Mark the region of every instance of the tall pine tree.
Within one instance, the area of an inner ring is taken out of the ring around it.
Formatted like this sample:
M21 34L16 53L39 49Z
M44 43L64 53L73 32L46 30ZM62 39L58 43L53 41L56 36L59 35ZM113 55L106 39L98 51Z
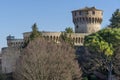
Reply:
M38 31L37 24L35 22L32 27L32 32L30 36L30 40L32 40L36 38L41 37L41 33Z
M28 47L26 46L30 43L29 42L37 38L42 36L42 34L38 31L37 24L35 22L32 27L32 31L30 36L29 36L28 40L24 42L23 48Z
M68 33L73 33L74 32L72 28L71 27L67 27L66 29L65 27L65 32Z
M110 23L109 27L114 28L120 28L120 10L119 9L115 9L117 10L112 14L112 16L110 20L111 23Z

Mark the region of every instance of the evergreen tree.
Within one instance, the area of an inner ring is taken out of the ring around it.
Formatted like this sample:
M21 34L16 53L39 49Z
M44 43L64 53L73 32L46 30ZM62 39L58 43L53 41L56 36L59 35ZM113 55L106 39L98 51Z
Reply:
M30 41L34 40L34 39L42 36L42 34L38 31L37 24L35 22L32 27L32 31L30 36L29 36L28 40L24 42L24 44L23 48L24 48L28 45Z
M110 20L111 23L110 23L109 27L114 28L120 28L120 10L119 9L115 9L117 10L112 14L112 16Z
M88 74L91 73L95 72L96 71L103 74L107 76L108 74L109 69L110 71L110 66L112 67L112 71L114 75L119 79L116 80L120 80L120 72L119 67L120 69L120 63L117 61L120 61L120 28L107 28L102 30L101 30L98 32L87 36L86 35L84 44L85 46L85 53L79 53L81 54L79 58L79 62L81 63L84 73ZM111 61L113 65L112 66L110 65Z
M74 44L72 39L71 38L71 34L73 33L73 29L69 27L64 29L66 30L62 32L60 36L61 40L62 41L66 42L72 45L71 46L73 46L73 44Z
M72 28L71 27L67 27L65 30L66 33L73 33L74 32Z
M41 37L41 33L38 31L37 24L35 22L32 27L32 32L30 36L30 40L32 40L36 38Z

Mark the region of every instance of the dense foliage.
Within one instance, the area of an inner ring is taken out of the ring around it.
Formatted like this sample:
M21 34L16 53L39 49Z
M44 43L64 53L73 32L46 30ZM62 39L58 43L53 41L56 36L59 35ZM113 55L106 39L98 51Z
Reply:
M89 47L89 49L94 50L97 52L104 53L105 53L107 56L112 55L113 51L117 49L117 48L120 44L120 29L114 28L115 29L107 28L105 29L104 29L96 33L90 35L86 37L85 38L85 46Z
M112 61L113 63L113 74L115 74L117 78L118 76L120 80L120 73L119 75L120 69L119 71L120 65L118 62L119 60L120 62L120 51L119 53L120 49L120 28L106 28L98 32L85 37L85 41L84 44L86 48L86 52L80 57L84 59L80 61L81 63L82 66L83 64L83 69L85 73L89 74L90 73L94 73L92 72L97 71L105 75L109 75L107 74L109 67L109 61Z
M71 38L71 34L74 33L72 28L68 27L64 29L66 30L62 32L60 36L60 40L61 42L65 42L71 44L72 47L74 45L73 41L74 42Z
M67 43L63 43L57 44L53 42L49 42L42 38L36 38L28 44L28 45L24 50L20 58L19 62L15 71L15 76L16 80L81 80L81 74L82 74L78 64L76 60L75 52L73 48L68 44Z
M74 32L72 28L71 27L67 27L66 29L65 27L65 32L68 33L73 33Z
M36 23L35 22L32 26L32 31L28 39L28 40L25 41L23 47L24 48L28 45L30 41L34 40L34 39L42 36L41 32L39 32L38 28Z
M114 28L120 28L120 10L119 9L115 9L117 10L112 14L112 16L110 20L111 23L110 23L109 27Z
M41 37L41 33L39 31L37 27L37 24L35 22L32 27L32 31L30 36L30 40L32 40L36 38Z

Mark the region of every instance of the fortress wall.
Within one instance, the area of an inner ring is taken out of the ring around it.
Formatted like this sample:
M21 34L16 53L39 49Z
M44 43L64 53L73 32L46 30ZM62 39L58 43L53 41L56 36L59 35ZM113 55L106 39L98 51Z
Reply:
M71 37L73 41L75 46L82 46L83 45L85 36L86 36L90 34L82 33L72 33L74 34L69 34Z
M14 47L15 48L9 47L5 48L2 50L2 62L1 60L2 64L2 73L10 73L14 71L15 70L15 66L17 61L19 58L20 54L20 50Z
M20 47L24 44L24 40L22 39L10 39L12 40L7 40L7 43L8 47Z
M60 36L61 34L61 32L42 32L42 35L45 36Z
M78 46L79 45L83 45L84 39L85 36L89 34L85 33L71 33L73 34L68 34L68 38L70 36L74 42L74 44ZM58 43L61 42L59 40L61 33L62 32L42 32L42 36L45 37L48 41L51 40L52 40ZM26 32L28 33L24 33L24 37L27 39L30 35L30 32Z
M93 24L87 24L87 32L90 33L94 33L100 30L101 25L99 23L97 24L91 23Z
M42 36L46 38L48 40L52 40L57 43L60 43L59 38L61 34L61 32L42 32Z
M9 44L10 46L7 47L2 49L2 62L1 60L2 64L2 72L5 73L10 73L14 71L15 69L15 65L18 58L19 60L20 53L20 49L19 49L15 46L19 44L16 44L17 43L21 43L20 44L25 40L21 39L12 39L8 41L10 42ZM84 39L85 36L89 34L83 33L71 33L73 34L68 34L68 37L72 37L70 38L73 39L75 46L79 46L83 45ZM59 38L61 34L61 32L42 32L43 37L48 38L47 40L52 40L56 42L57 43L59 43ZM22 36L26 37L29 37L30 33L31 32L27 33L23 33L25 34ZM15 44L14 44L12 45L11 43L15 43Z
M32 32L25 32L24 34L23 32L23 37L24 41L27 41L31 33Z

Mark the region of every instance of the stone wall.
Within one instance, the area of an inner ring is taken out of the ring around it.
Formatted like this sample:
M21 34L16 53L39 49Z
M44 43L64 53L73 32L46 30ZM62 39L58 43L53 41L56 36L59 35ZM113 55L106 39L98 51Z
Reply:
M2 72L5 73L9 73L13 72L15 68L16 62L19 58L20 54L20 47L22 43L26 39L30 36L30 32L26 32L28 33L24 33L23 37L24 35L24 40L22 39L16 40L18 39L6 40L10 42L7 43L9 43L8 47L2 48L2 59L1 57L2 61L1 59L2 65ZM84 39L85 36L89 34L79 33L71 33L73 34L68 34L68 37L72 37L70 38L73 39L75 46L79 46L83 45ZM42 36L46 38L48 39L46 40L52 40L58 43L61 41L59 41L60 39L61 32L42 32Z
M67 35L69 35L70 35L71 39L75 42L73 42L75 46L79 46L83 45L84 41L84 37L87 35L90 35L87 33L72 33ZM58 43L60 42L60 38L61 32L42 32L42 36L46 38L48 40L52 40ZM30 32L28 32L24 33L23 37L24 35L24 40L27 41L30 35ZM69 37L70 36L68 36L68 37Z
M2 64L2 73L10 73L14 71L15 70L15 66L17 61L19 58L20 54L20 50L17 48L9 47L5 47L7 48L3 48L2 51L2 62L1 60Z
M81 9L72 11L73 21L73 22L75 26L75 33L69 34L66 35L71 38L74 42L73 42L75 46L81 46L83 45L85 36L86 36L92 33L96 32L101 29L100 28L102 20L102 16L103 14L102 10L99 10L94 7L89 8L88 7ZM23 34L23 39L17 39L13 36L10 36L10 34L7 38L7 43L8 47L4 48L2 48L2 55L1 59L2 65L2 72L5 73L10 73L14 71L15 65L18 58L19 60L20 53L20 49L23 45L25 41L27 41L31 33L32 32L26 32L24 33ZM42 35L42 36L46 38L48 40L52 40L56 42L57 43L61 42L60 41L60 38L61 32L44 32L43 30Z

